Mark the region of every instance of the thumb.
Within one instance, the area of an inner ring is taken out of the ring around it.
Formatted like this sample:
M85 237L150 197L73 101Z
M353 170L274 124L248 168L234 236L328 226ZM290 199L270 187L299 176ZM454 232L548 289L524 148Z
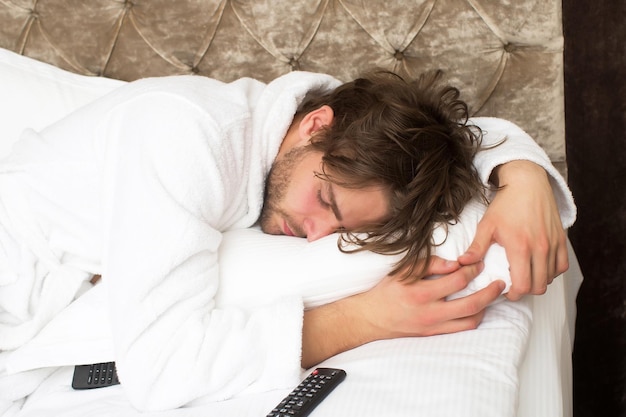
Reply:
M460 268L459 262L452 260L448 260L435 255L433 255L429 258L427 267L425 272L425 276L438 275L442 275L451 273L455 271Z
M479 223L477 229L475 237L465 253L458 257L458 260L461 265L469 265L483 260L487 252L493 241L493 232L488 227L481 227L481 223Z

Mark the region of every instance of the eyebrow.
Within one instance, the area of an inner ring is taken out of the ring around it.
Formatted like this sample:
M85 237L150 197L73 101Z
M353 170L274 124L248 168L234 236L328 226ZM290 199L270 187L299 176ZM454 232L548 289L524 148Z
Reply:
M339 221L343 221L343 217L337 205L332 185L329 181L328 184L328 194L329 202L331 209L333 212L335 216Z

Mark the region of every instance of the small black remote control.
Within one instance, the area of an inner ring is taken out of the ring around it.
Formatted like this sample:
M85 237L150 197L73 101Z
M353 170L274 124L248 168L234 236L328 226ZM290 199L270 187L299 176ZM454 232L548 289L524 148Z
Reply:
M318 368L313 371L288 395L266 416L269 417L303 417L308 416L315 407L340 383L345 379L346 373L344 370L331 368Z
M114 361L113 362L101 363L75 366L72 383L72 387L77 390L84 389L89 389L105 387L118 384L120 383L118 379Z

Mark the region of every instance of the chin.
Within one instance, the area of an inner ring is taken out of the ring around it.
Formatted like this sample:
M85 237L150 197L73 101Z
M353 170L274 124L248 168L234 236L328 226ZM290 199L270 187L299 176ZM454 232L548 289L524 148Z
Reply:
M282 230L278 227L277 223L270 218L262 217L260 223L260 225L262 232L272 235L281 235L283 234Z
M267 234L274 235L283 235L285 234L281 231L276 229L270 229L266 230L262 228L262 231Z

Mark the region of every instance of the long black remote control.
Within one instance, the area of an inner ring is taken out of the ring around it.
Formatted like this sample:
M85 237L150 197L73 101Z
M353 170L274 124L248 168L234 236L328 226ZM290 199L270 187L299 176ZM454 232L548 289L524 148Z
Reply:
M72 383L72 387L77 390L86 389L100 388L118 384L120 383L118 379L114 361L113 362L101 363L75 366Z
M316 368L288 395L266 416L269 417L307 417L318 404L340 383L345 379L346 373L344 370L332 368Z

